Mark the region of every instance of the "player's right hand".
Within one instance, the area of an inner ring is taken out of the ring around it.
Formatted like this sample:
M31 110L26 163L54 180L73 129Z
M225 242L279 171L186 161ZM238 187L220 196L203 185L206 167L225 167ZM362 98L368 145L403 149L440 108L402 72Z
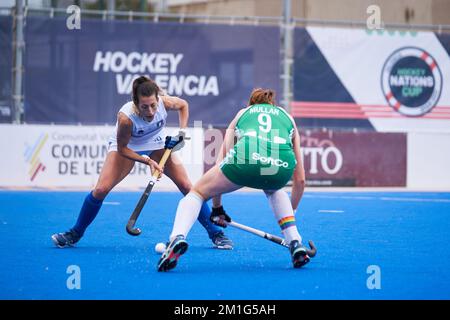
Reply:
M228 227L226 222L231 222L231 218L228 216L223 208L223 206L222 206L215 208L213 207L211 212L210 219L213 223L224 228Z
M153 173L156 169L159 173L158 179L160 178L163 172L163 167L159 166L159 164L155 161L152 159L148 157L144 157L147 165L151 168L152 175Z

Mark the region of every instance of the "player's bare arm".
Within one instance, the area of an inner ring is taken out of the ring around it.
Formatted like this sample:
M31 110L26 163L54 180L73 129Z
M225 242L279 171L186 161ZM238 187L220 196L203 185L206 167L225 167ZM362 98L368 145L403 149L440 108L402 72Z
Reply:
M292 177L293 187L292 185L291 199L292 209L296 210L304 192L305 186L305 173L304 169L301 155L300 140L300 136L296 127L295 126L293 140L294 152L297 163Z
M188 125L189 113L189 106L187 101L178 97L177 97L165 95L164 96L160 96L160 97L163 101L166 110L175 110L179 112L179 124L181 129L185 129Z
M234 147L235 141L235 131L236 125L239 119L245 111L245 109L242 109L237 113L235 117L229 125L226 131L225 135L224 140L219 150L218 156L216 160L216 164L220 164L220 163L223 159L228 151L232 148Z

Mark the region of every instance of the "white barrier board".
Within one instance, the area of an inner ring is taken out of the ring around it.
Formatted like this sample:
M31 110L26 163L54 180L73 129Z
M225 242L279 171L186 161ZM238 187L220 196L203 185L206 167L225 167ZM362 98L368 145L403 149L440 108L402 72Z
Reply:
M54 187L77 188L91 188L95 186L107 153L108 139L114 130L114 126L70 126L48 125L21 125L1 124L0 129L0 146L2 153L0 160L0 187L35 187L50 188ZM203 130L199 128L189 129L188 134L192 139L187 141L185 147L176 153L182 160L190 179L194 182L200 178L203 172ZM117 187L122 188L144 188L147 184L150 171L148 166L138 163L131 172ZM158 188L168 190L176 190L175 186L165 175L158 183ZM175 132L175 128L167 128L167 133Z
M433 190L450 190L450 134L446 133L409 133L407 140L407 187L415 189L424 190L430 189Z

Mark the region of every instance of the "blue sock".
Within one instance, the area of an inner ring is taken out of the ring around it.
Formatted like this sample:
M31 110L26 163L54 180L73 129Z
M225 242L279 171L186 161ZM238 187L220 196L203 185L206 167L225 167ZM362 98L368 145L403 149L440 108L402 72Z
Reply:
M86 197L84 201L83 205L81 209L76 223L73 228L80 236L84 236L83 235L86 229L92 222L95 218L99 211L102 205L103 200L99 200L94 197L91 191Z
M201 223L208 233L209 237L212 239L213 235L217 233L222 231L221 227L217 226L210 221L210 217L211 211L206 201L204 201L202 206L197 220Z

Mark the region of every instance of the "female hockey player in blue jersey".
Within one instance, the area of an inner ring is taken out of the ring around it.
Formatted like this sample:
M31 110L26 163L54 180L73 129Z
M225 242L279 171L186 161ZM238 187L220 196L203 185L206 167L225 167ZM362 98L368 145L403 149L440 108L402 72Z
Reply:
M107 156L95 187L86 197L79 213L78 219L73 227L66 232L54 234L51 238L55 245L61 248L72 246L79 241L84 234L88 226L92 223L100 209L103 201L110 191L130 173L136 161L148 165L152 171L156 170L163 171L174 183L185 196L189 192L192 186L184 167L175 154L171 154L164 167L160 168L156 161L161 159L164 149L165 135L164 128L166 123L167 111L173 110L179 112L179 122L181 131L187 127L189 114L187 101L180 98L162 94L161 90L155 82L149 78L142 76L134 80L132 88L132 100L121 107L118 113L115 134L110 138ZM215 247L222 249L232 249L232 242L224 235L223 231L209 220L210 210L205 201L198 219L206 230Z

